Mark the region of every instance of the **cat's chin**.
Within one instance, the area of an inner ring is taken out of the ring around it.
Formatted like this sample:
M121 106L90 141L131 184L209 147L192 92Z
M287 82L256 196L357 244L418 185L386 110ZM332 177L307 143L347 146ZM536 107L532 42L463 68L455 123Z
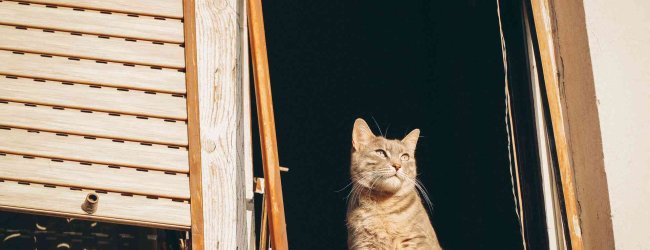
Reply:
M391 176L383 180L380 185L377 186L377 190L388 193L395 193L401 189L403 182L399 177L395 176Z

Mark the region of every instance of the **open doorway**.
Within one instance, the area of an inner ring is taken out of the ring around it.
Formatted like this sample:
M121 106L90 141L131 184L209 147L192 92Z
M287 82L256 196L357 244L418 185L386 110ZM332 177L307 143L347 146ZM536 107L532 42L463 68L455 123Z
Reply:
M372 126L376 121L375 134L384 133L390 138L401 138L411 129L420 128L422 132L416 153L421 180L428 190L434 206L430 216L444 249L522 249L522 241L512 189L505 118L504 75L496 1L422 1L405 3L374 1L299 1L265 2L264 9L280 160L282 165L291 169L282 179L289 241L291 249L345 249L347 236L345 222L347 189L341 190L348 184L352 125L355 118L365 118ZM256 175L261 177L261 170L256 168ZM255 167L262 166L257 157ZM258 143L258 134L252 137ZM262 200L256 200L257 208Z

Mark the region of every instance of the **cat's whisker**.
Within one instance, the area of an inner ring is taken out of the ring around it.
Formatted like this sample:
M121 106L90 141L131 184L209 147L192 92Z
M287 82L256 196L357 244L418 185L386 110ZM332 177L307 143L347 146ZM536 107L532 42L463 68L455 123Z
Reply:
M355 190L359 188L359 187L357 184L356 186L354 181L350 184L353 184L352 187L351 191L350 192L346 198L350 197L355 191Z
M350 205L354 204L357 200L358 194L359 194L359 190L358 186L355 185L350 193L346 199L349 205Z
M340 189L335 191L336 193L337 191L337 193L342 191L346 189L352 185L353 183L353 181L350 181L347 185Z
M371 184L369 188L368 189L368 194L370 194L370 193L373 189L375 185L377 182L378 181L381 179L381 176L377 176Z
M415 180L425 192L427 192L428 195L428 191L424 185L420 180L416 178Z
M375 116L371 116L371 117L373 120L375 124L378 129L381 136L384 137L385 137L384 134L383 132L382 134L381 128L378 123L374 117Z
M428 193L421 187L419 187L420 192L421 192L424 199L427 204L428 207L431 213L433 213L433 204L429 197Z
M397 173L406 180L413 184L416 189L416 191L420 193L420 195L424 200L428 207L431 213L433 213L433 204L430 199L427 190L419 180L412 178L404 174L400 173Z
M340 189L334 192L340 192L344 190L349 187L355 183L354 177L355 176L351 177L351 180L347 185Z
M424 199L427 204L428 207L431 213L433 213L433 204L429 197L428 193L421 187L420 188L418 184L419 189L421 193L421 195Z
M350 200L349 199L356 191L357 187L358 186L354 185L346 197L346 200Z
M351 202L356 202L360 197L364 190L366 191L366 195L370 195L370 194L379 180L380 180L386 175L392 172L390 169L381 169L379 170L369 171L362 174L356 175L352 177L353 181L347 186L353 185L350 193L345 197L349 204ZM360 183L365 180L369 178L369 185L365 186ZM361 178L357 177L361 176Z
M346 198L347 201L348 199L348 202L357 200L356 199L356 197L358 197L361 190L363 189L359 183L360 182L365 179L367 178L371 178L375 175L372 174L367 175L363 176L359 179L353 178L353 181L351 182L352 186L352 188L350 192ZM355 175L355 177L358 176L360 175Z
M385 137L388 137L388 132L391 125L390 123L385 130L384 133Z

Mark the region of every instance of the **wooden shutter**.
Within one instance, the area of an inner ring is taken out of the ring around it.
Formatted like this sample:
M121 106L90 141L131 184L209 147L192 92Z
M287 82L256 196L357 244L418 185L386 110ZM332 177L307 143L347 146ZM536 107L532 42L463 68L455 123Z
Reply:
M188 137L183 17L182 0L113 0L91 1L61 0L32 0L23 2L0 0L0 208L7 210L176 229L190 229ZM96 213L85 213L81 206L88 193L97 193L99 200Z

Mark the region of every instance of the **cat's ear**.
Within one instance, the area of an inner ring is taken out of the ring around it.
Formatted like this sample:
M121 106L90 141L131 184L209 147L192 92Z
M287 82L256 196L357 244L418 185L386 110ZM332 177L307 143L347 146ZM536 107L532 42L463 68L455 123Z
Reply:
M375 137L368 125L363 119L359 118L358 117L355 121L353 129L352 138L353 146L355 150L360 150L361 146L365 145L371 140Z
M412 131L401 140L407 147L410 151L415 151L415 150L417 143L419 137L420 131L419 129L415 129Z

